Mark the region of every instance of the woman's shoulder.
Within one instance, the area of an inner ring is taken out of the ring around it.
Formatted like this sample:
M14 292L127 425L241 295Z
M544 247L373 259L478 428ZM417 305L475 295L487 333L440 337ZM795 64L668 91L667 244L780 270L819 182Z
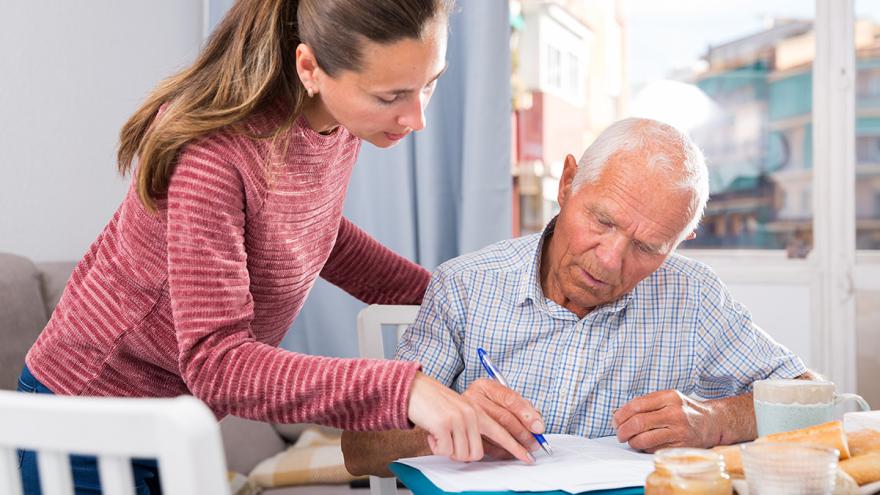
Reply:
M361 141L348 130L340 125L335 132L326 135L317 132L311 128L303 115L294 115L279 107L272 107L254 113L232 126L215 131L205 136L197 145L211 149L218 156L225 156L238 159L239 165L264 170L268 164L280 162L294 164L302 157L320 158L326 167L327 158L344 159L350 153L356 155Z
M252 200L260 201L273 182L283 179L297 180L298 174L282 173L278 172L295 170L319 176L347 176L354 164L361 141L342 126L330 135L319 134L310 128L302 116L285 116L277 108L269 111L256 112L234 125L213 131L186 144L181 150L174 175L182 174L208 178L224 188L233 187L241 190Z

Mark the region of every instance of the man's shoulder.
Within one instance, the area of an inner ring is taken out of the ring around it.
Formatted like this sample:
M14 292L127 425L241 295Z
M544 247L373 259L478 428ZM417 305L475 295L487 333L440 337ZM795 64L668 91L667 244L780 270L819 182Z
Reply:
M517 271L527 271L535 261L536 251L541 234L533 234L527 236L500 241L473 252L456 257L445 262L438 267L435 274L443 276L451 276L463 274L486 274Z
M702 262L674 252L664 262L652 275L644 281L650 284L668 287L673 284L679 283L698 288L715 286L723 284L716 273L706 264Z

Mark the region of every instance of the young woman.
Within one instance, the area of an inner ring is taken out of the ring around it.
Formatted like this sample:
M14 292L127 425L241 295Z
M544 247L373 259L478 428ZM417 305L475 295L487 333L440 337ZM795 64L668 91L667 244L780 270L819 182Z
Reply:
M219 418L228 414L277 423L315 422L351 430L403 429L420 426L429 432L434 452L461 460L477 460L483 455L481 434L525 461L530 455L507 431L478 407L420 372L419 363L307 356L277 348L319 275L368 303L419 304L429 277L425 270L388 250L341 216L350 174L363 140L386 148L424 127L424 109L445 66L449 0L240 0L225 17L194 64L160 84L122 128L118 169L134 175L128 195L75 270L50 321L28 354L20 386L23 391L90 396L166 397L190 393L205 402ZM98 489L93 458L73 458L78 494ZM23 453L22 475L32 494L37 487L34 454ZM142 462L134 464L138 483L155 476L155 464Z

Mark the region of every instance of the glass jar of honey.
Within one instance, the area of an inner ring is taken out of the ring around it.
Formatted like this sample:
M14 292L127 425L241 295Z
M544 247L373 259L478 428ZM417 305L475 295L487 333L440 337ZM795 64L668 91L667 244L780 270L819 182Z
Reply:
M663 449L655 453L654 458L655 470L647 477L645 495L732 495L732 485L728 475L725 471L723 458L718 454L709 450L688 448L675 448L671 449Z

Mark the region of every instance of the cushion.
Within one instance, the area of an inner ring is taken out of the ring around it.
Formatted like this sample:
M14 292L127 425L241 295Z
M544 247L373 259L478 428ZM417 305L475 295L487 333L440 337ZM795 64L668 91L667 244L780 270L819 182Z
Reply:
M301 423L297 424L273 424L273 426L278 433L286 442L291 444L295 443L303 432L309 429L317 429L326 434L332 436L341 436L342 430L326 426L307 423Z
M228 470L227 475L229 483L229 491L231 495L256 495L260 493L258 488L252 486L247 477L240 473Z
M240 473L249 473L259 462L276 454L287 446L270 424L241 418L233 416L226 416L220 423L221 433L228 469Z
M26 258L12 254L0 253L0 302L0 342L4 342L0 347L0 389L15 390L24 362L25 355L48 321L41 290L41 282L37 269L31 261Z
M340 435L326 432L314 427L303 432L294 445L257 465L248 477L255 486L266 488L272 488L284 486L318 484L338 484L347 483L356 478L346 471L340 443Z
M369 495L369 490L351 488L347 485L306 485L304 486L297 486L266 489L258 493L262 495ZM398 489L398 495L410 494L409 490Z

